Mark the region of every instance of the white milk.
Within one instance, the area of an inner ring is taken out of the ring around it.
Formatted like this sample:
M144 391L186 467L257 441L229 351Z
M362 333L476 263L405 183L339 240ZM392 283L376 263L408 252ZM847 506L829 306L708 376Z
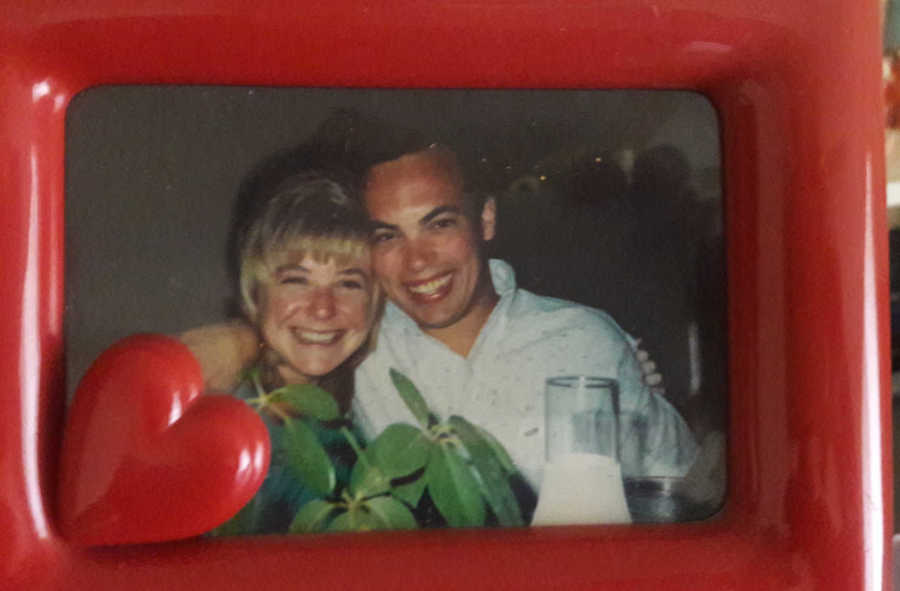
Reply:
M585 453L568 453L556 457L552 463L547 463L544 467L543 479L532 525L598 524L603 523L630 523L631 519L625 497L620 465L608 456Z

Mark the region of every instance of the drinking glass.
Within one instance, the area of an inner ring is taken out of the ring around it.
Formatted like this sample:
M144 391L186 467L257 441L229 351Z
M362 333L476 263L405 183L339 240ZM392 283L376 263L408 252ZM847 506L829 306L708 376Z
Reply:
M584 524L595 523L627 523L631 521L625 498L620 462L619 436L620 422L618 381L609 378L589 376L562 376L550 378L546 381L545 412L546 462L537 506L532 525Z

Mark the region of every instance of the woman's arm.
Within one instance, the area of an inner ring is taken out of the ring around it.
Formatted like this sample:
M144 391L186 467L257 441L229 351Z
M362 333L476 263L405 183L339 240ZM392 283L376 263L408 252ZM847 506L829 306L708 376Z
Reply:
M256 360L259 350L259 341L256 330L244 321L236 320L218 324L207 325L192 329L177 335L177 338L187 346L200 363L207 389L219 391L230 392L236 386L242 371Z

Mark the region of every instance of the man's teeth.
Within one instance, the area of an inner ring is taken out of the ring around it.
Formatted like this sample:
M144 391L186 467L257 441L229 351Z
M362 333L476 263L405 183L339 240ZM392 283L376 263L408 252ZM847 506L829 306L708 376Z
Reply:
M448 274L423 284L413 285L409 285L409 290L416 294L427 295L432 294L449 283L452 275Z
M301 340L313 343L329 343L335 341L339 335L339 331L323 332L318 332L298 331L298 335Z

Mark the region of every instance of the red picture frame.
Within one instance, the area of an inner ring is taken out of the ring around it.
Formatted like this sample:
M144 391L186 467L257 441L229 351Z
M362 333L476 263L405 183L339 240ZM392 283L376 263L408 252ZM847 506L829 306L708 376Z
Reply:
M891 491L886 238L878 2L854 0L758 0L684 0L508 3L495 1L366 4L347 0L290 5L276 2L140 2L126 8L109 0L60 4L4 2L0 25L4 58L0 71L0 168L5 184L0 206L2 270L0 277L0 401L0 589L384 588L749 589L888 589L890 584ZM724 170L729 304L729 487L723 512L707 522L674 525L588 526L516 530L465 530L213 540L95 549L76 548L60 536L54 522L55 485L64 405L63 289L64 127L67 104L77 92L96 85L151 83L338 87L469 88L687 88L707 95L719 113Z

